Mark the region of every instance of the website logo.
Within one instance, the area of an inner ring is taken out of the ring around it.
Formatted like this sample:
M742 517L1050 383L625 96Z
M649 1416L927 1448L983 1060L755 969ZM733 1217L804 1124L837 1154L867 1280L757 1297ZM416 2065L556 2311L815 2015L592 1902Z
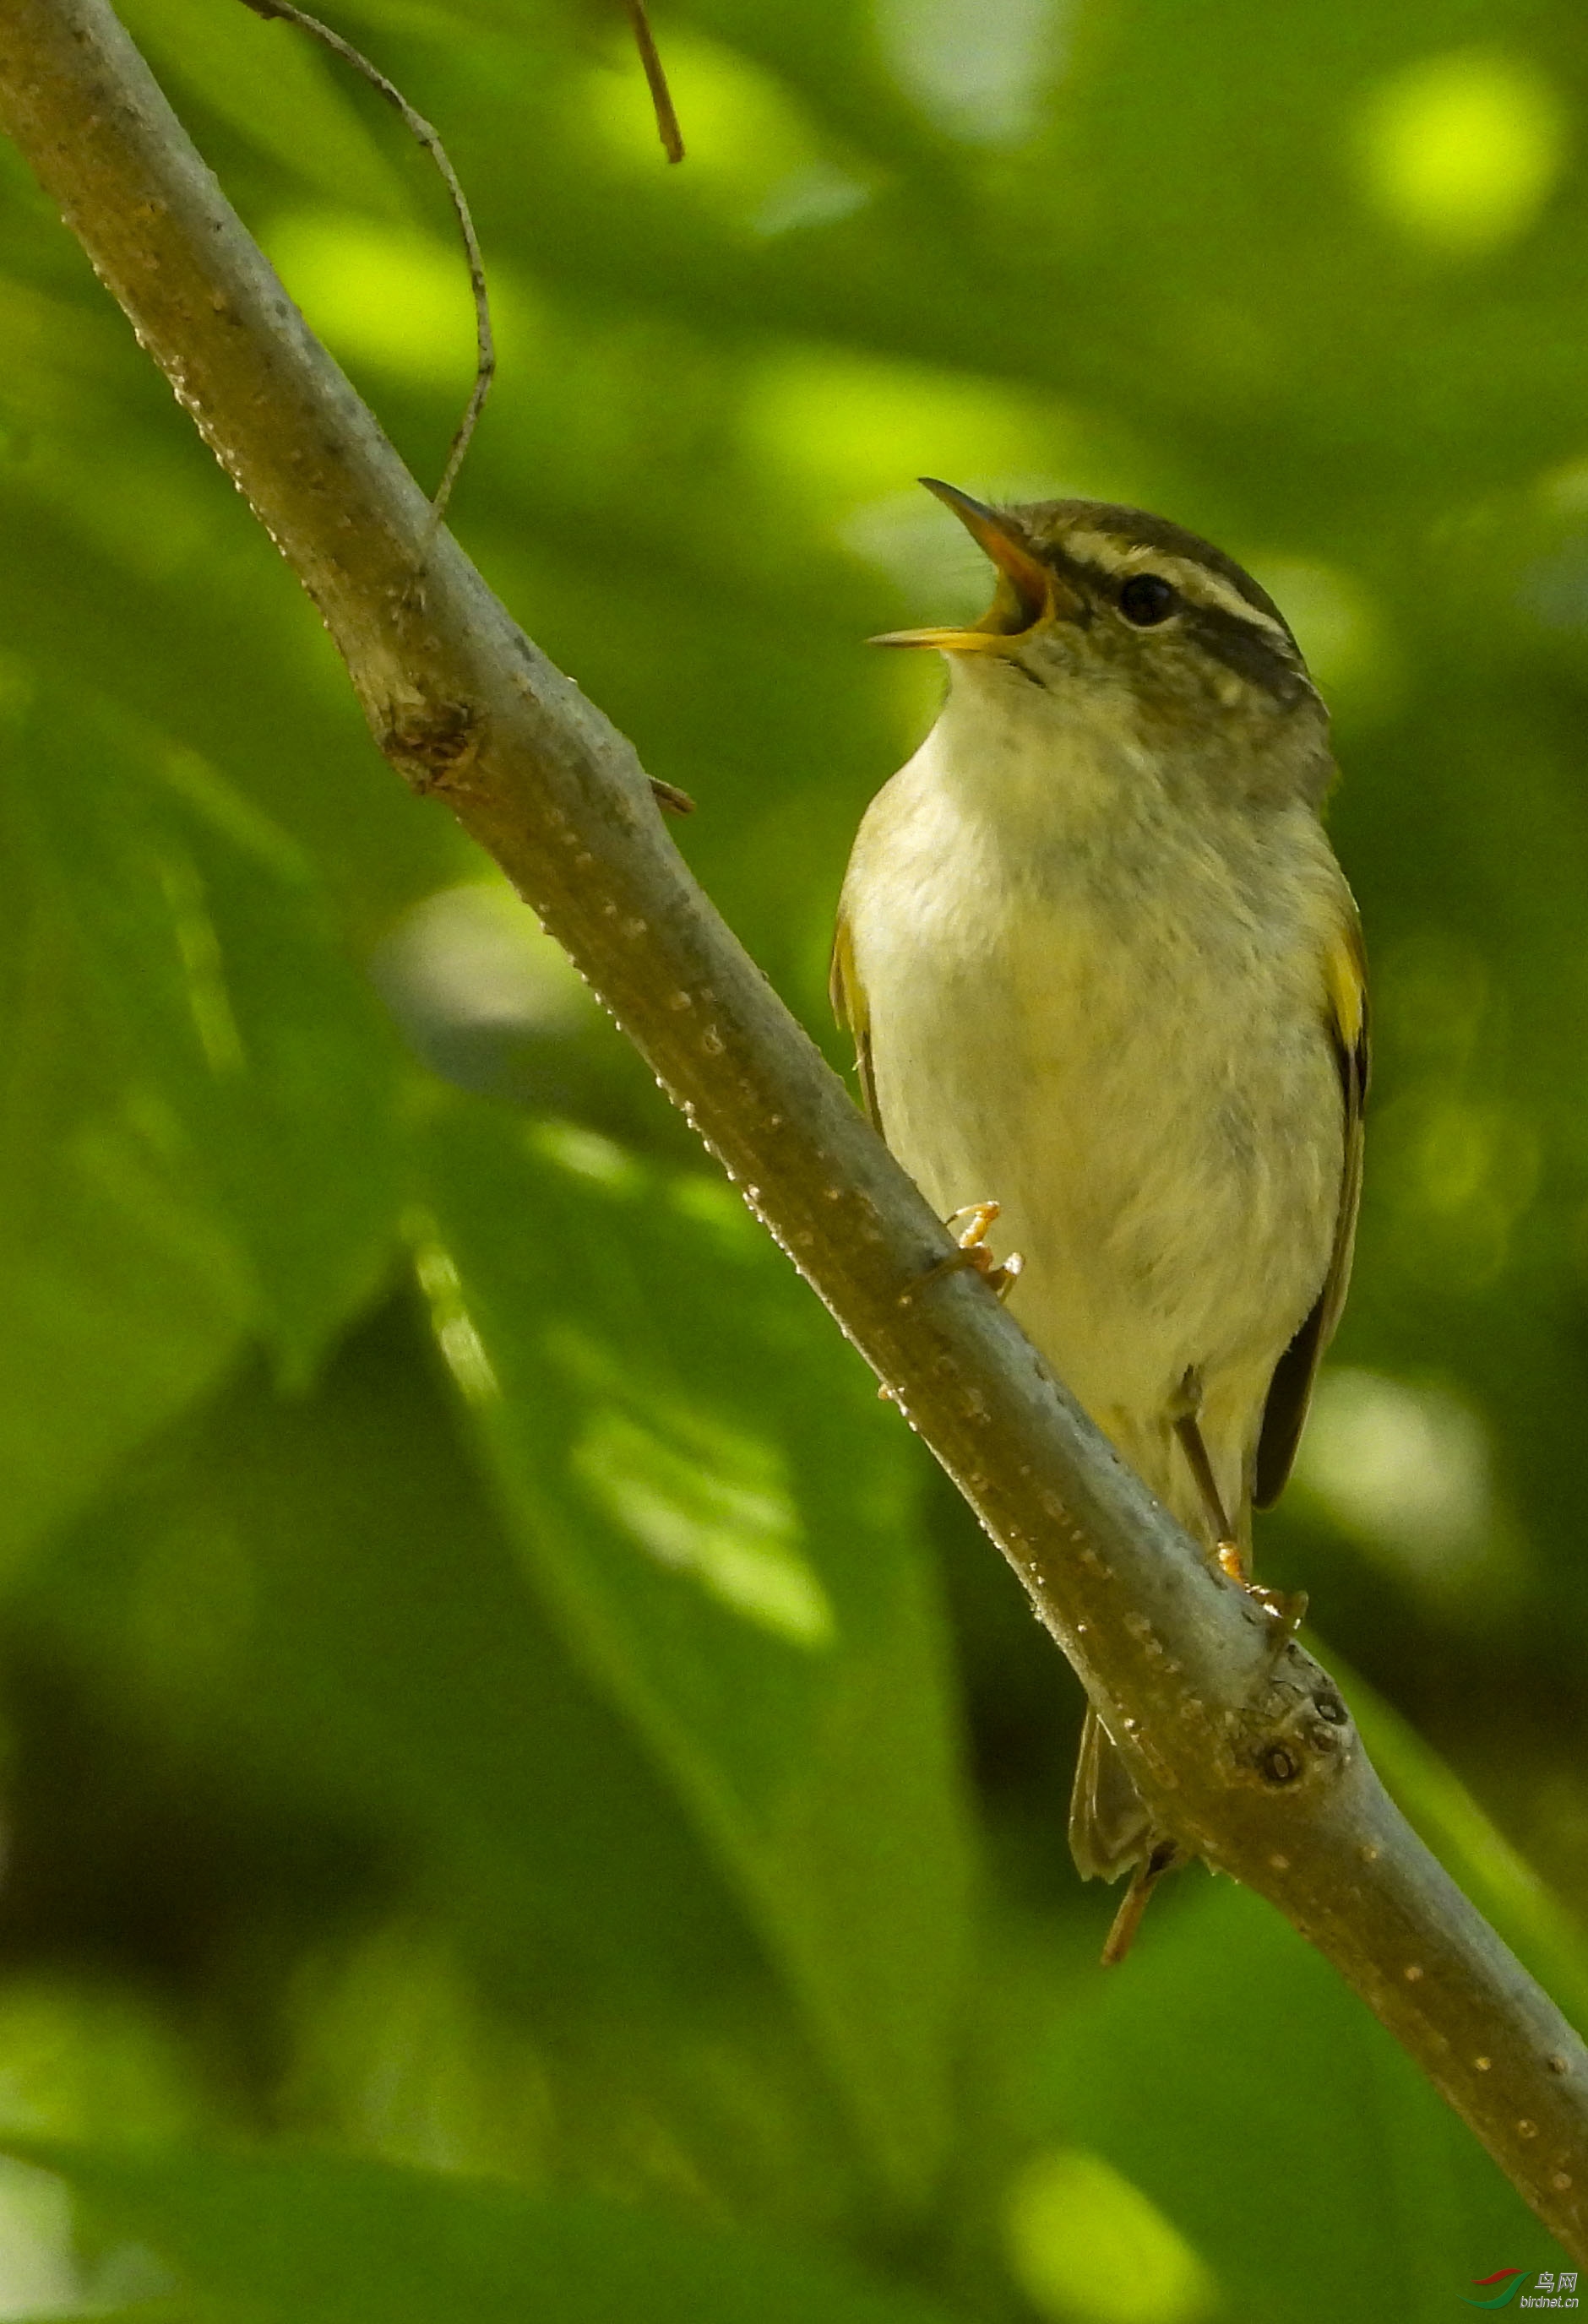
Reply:
M1539 2271L1530 2292L1523 2290L1533 2272L1528 2269L1505 2269L1474 2282L1474 2292L1488 2292L1488 2297L1460 2296L1467 2305L1482 2310L1498 2310L1510 2306L1514 2301L1523 2310L1574 2310L1579 2307L1577 2271Z
M1474 2288L1480 2292L1491 2291L1491 2297L1475 2299L1462 2294L1465 2304L1485 2310L1494 2310L1509 2305L1520 2289L1523 2281L1531 2271L1524 2269L1500 2270L1494 2274L1476 2281Z

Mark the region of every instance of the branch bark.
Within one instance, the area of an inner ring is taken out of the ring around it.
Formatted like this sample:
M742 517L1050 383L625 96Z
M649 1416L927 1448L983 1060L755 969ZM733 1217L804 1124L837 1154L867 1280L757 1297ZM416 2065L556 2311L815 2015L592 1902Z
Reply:
M447 803L573 957L762 1219L893 1394L1002 1549L1108 1722L1166 1829L1267 1897L1328 1957L1420 2065L1567 2249L1588 2264L1588 2051L1406 1824L1373 1774L1334 1683L1294 1643L1275 1662L1269 1621L1166 1517L1044 1367L1016 1323L968 1270L921 1284L948 1247L945 1231L686 871L631 746L518 630L448 535L429 540L426 499L253 244L115 17L97 0L7 0L0 23L0 116L196 423L312 597L341 652L378 744L407 782Z

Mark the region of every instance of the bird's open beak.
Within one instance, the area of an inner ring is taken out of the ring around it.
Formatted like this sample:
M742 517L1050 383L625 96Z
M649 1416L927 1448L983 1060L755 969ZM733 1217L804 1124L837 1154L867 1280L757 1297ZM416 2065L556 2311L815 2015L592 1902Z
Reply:
M1009 518L952 485L932 477L918 480L954 512L998 570L998 588L992 605L980 621L966 627L930 627L882 633L868 641L882 646L930 648L946 651L1006 653L1044 618L1066 618L1078 609L1061 579L1032 553Z

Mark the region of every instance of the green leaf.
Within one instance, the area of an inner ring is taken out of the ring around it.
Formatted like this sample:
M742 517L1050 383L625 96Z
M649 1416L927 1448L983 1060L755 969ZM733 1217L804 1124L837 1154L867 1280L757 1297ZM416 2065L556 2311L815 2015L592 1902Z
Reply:
M140 1911L185 1946L194 1891L209 1897L210 1944L249 1949L248 2011L270 2006L291 2033L279 2118L392 2159L556 2173L560 2182L690 2198L795 2226L845 2217L869 2196L828 2078L733 1887L631 1728L573 1664L473 1471L420 1315L402 1304L378 1313L337 1356L309 1397L280 1397L255 1370L129 1466L115 1490L54 1542L6 1605L7 1669L23 1673L11 1788L13 1897L51 1886L60 1860L91 1860L97 1894L138 1890L151 1857L167 1871ZM291 1992L274 2001L261 1929L277 1931ZM374 1923L350 1945L347 1914ZM115 2113L69 2128L116 2127Z
M1097 2154L1149 2199L1218 2282L1223 2316L1270 2318L1274 2324L1336 2324L1341 2316L1395 2316L1420 2324L1451 2314L1473 2281L1501 2265L1570 2264L1464 2126L1336 1974L1261 1899L1196 1872L1160 1926L1147 1930L1124 1972L1095 1979L1055 2023L1042 2044L1035 2080L1039 2114L1061 2149ZM1129 2254L1092 2240L1100 2274L1126 2263ZM1054 2215L1048 2232L1082 2234L1087 2223Z
M159 744L125 720L56 706L32 727L28 781L17 787L16 819L35 845L55 907L72 929L108 1023L104 1038L125 1062L130 1084L171 1130L191 1178L209 1193L217 1224L230 1233L252 1270L256 1314L288 1378L302 1380L330 1335L370 1294L393 1243L402 1187L396 1045L370 991L340 951L312 878L291 843L191 754Z
M919 2193L942 2153L965 1925L967 1858L937 1605L911 1537L907 1438L824 1316L725 1188L698 1178L657 1179L583 1134L526 1131L504 1115L458 1106L439 1122L429 1148L435 1224L418 1258L441 1351L476 1419L516 1538L581 1657L642 1736L735 1879L808 2013L877 2165L900 2190Z
M127 2151L11 2141L14 2153L67 2175L97 2221L139 2239L186 2281L212 2324L946 2324L944 2310L903 2291L885 2289L843 2264L732 2233L711 2235L678 2227L664 2218L591 2200L535 2200L497 2185L316 2157L243 2158L171 2150Z
M6 911L0 918L0 1461L7 1483L0 1502L0 1567L87 1501L115 1463L148 1434L210 1386L235 1354L252 1312L250 1284L231 1240L195 1194L191 1171L169 1110L129 1076L105 1041L102 1018L85 991L79 959L58 918L26 879L13 844Z

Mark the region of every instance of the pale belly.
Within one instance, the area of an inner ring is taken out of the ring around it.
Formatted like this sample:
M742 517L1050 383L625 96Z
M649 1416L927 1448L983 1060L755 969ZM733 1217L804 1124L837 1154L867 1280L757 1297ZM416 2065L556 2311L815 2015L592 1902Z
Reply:
M869 1010L873 1080L884 1135L940 1214L991 1199L1002 1205L992 1242L1026 1261L1011 1309L1065 1383L1161 1493L1171 1499L1168 1422L1188 1374L1203 1382L1209 1447L1232 1508L1240 1496L1273 1368L1318 1296L1334 1242L1343 1156L1343 1104L1313 948L1286 918L1212 909L1205 879L1169 862L1129 891L1091 900L1086 880L1036 879L983 847L945 846L918 815L912 844L894 809L893 827L845 893L852 942Z

